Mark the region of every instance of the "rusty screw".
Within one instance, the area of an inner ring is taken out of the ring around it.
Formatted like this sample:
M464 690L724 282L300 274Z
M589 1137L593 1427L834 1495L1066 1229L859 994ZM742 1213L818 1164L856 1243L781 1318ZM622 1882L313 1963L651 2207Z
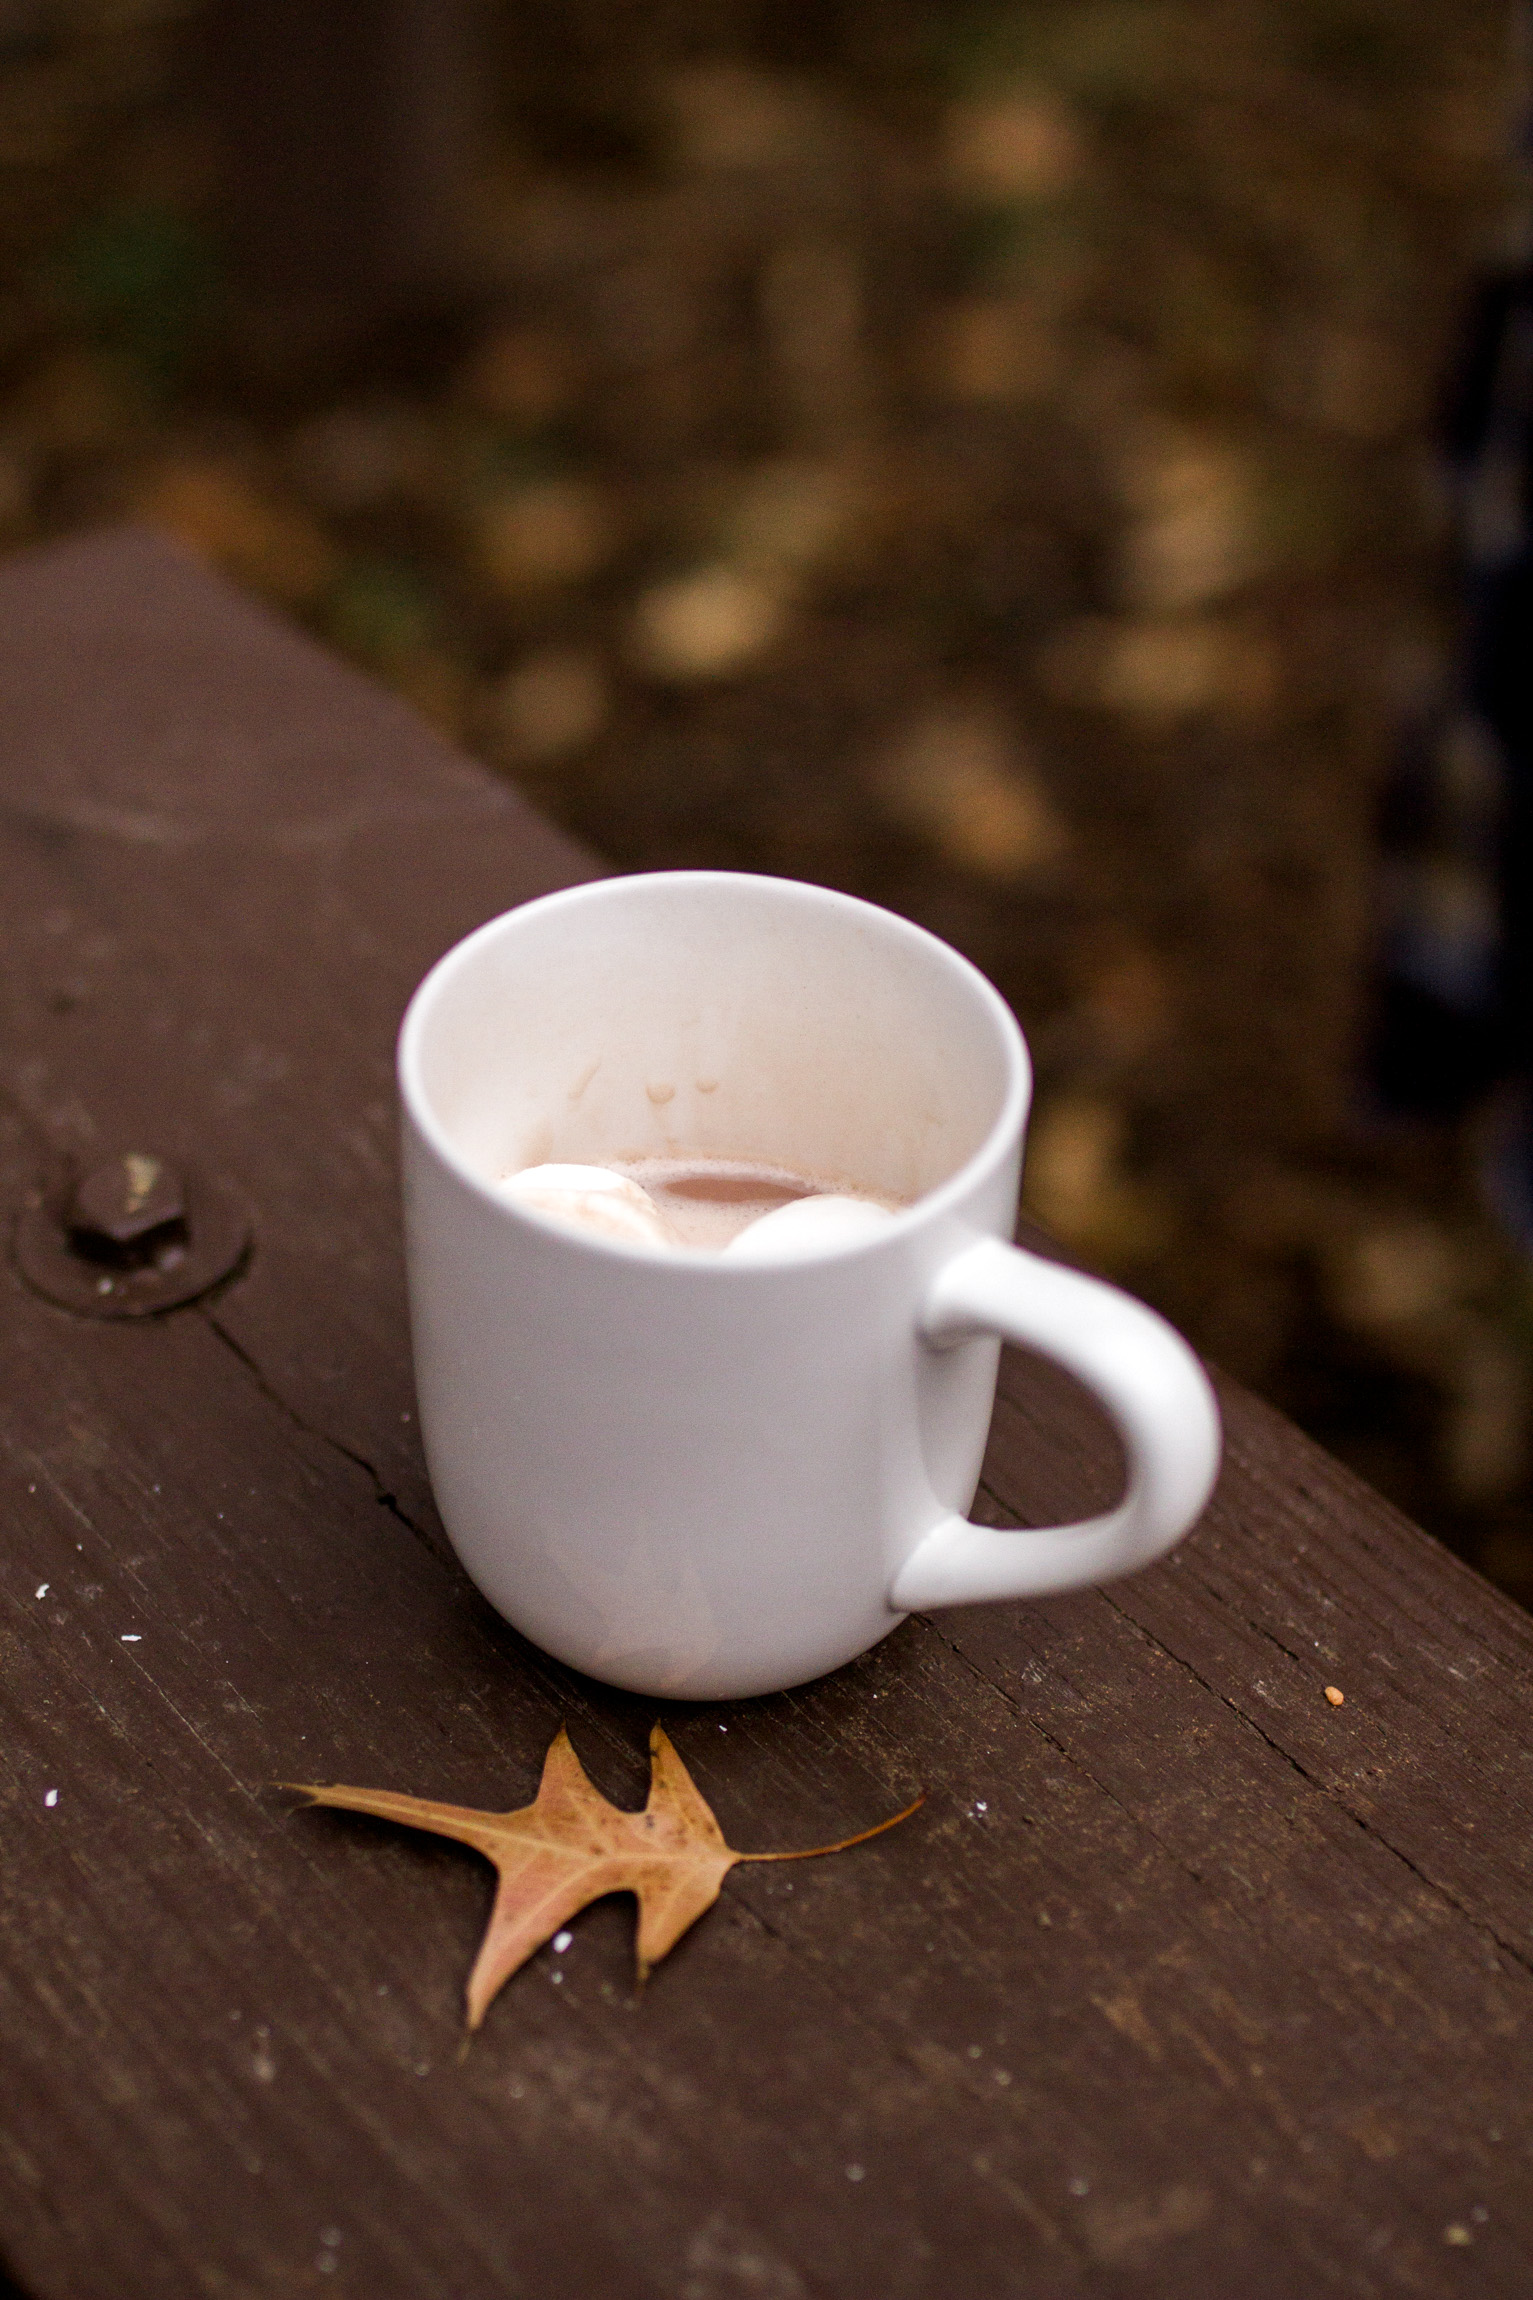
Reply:
M92 1171L78 1185L66 1221L72 1247L89 1260L122 1268L142 1267L152 1262L162 1266L184 1246L187 1234L185 1192L180 1176L166 1162L145 1153L129 1152Z

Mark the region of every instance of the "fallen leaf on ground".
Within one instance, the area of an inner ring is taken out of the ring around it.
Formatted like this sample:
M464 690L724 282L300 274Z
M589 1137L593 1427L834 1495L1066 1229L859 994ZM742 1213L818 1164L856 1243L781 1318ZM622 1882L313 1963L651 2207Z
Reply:
M590 1782L562 1726L548 1750L536 1801L504 1815L345 1785L282 1784L321 1805L360 1812L448 1837L472 1847L495 1865L500 1880L490 1921L467 1986L468 2025L476 2030L503 1984L574 1915L599 1897L625 1890L638 1899L637 1965L640 1982L717 1898L728 1871L739 1862L801 1859L844 1850L895 1826L920 1806L920 1796L903 1811L849 1838L803 1851L742 1853L729 1848L708 1805L699 1793L663 1729L656 1724L650 1737L651 1783L647 1803L640 1813L615 1808Z
M986 204L1051 199L1072 188L1083 173L1086 158L1074 119L1059 99L1046 89L1022 89L959 103L950 111L946 122L947 165L950 181L958 196Z
M1047 869L1061 860L1070 846L1068 831L1056 812L1019 735L1002 714L985 705L951 701L937 705L907 729L888 757L872 771L878 792L892 814L951 861L1002 885Z
M633 646L640 668L660 680L680 684L727 678L751 669L779 640L787 620L785 605L772 588L725 565L705 567L657 584L640 595L633 616Z
M168 458L145 474L133 492L129 506L134 515L172 535L186 548L265 595L288 605L310 605L335 581L341 562L333 541L301 506L267 494L233 458L192 456Z

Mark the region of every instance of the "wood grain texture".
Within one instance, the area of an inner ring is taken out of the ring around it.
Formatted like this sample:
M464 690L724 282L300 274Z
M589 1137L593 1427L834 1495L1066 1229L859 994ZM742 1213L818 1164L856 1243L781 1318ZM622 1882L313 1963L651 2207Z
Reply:
M1524 2294L1533 2235L1529 1735L1533 1626L1262 1406L1228 1391L1229 1466L1205 1522L1170 1562L1108 1592L913 1620L860 1663L799 1694L730 1707L660 1707L732 1845L825 1842L928 1790L909 1825L837 1861L743 1870L635 2002L629 1903L601 1903L513 1982L460 2062L460 1996L492 1885L471 1854L352 1817L295 1810L276 1778L351 1778L480 1806L525 1800L561 1719L604 1793L637 1805L655 1708L580 1680L527 1647L478 1598L446 1553L415 1442L395 1202L391 1045L399 1009L426 964L479 918L594 866L394 705L156 543L123 535L43 553L0 572L1 1195L11 1211L57 1151L154 1147L227 1172L257 1208L251 1268L216 1301L132 1329L75 1321L0 1274L0 1827L0 2249L36 2300L252 2300L303 2292L591 2300L954 2300L954 2296ZM1008 1359L985 1483L993 1519L1038 1523L1106 1497L1114 1448L1087 1404L1048 1368Z

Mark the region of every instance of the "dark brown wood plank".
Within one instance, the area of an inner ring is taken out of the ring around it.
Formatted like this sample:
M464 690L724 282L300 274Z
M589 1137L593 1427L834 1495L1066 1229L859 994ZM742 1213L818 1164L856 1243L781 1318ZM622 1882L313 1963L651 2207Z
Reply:
M524 1797L561 1716L607 1793L638 1800L650 1707L570 1677L499 1624L445 1556L414 1443L395 1209L389 1050L399 1007L428 960L479 917L592 866L382 697L156 544L123 536L39 556L0 572L1 1200L13 1209L51 1150L147 1142L221 1166L256 1202L253 1265L218 1302L139 1329L80 1323L0 1281L8 1379L0 1403L0 1780L8 1849L0 1889L0 2246L34 2295L502 2294L949 2300L951 2295L1522 2293L1529 2239L1528 1623L1253 1400L1228 1393L1231 1465L1206 1524L1167 1565L1107 1593L912 1621L858 1666L780 1700L670 1712L667 1723L736 1843L819 1842L928 1787L918 1820L844 1860L742 1872L635 2005L627 1908L605 1903L512 1985L460 2065L459 1996L489 1892L472 1856L350 1818L299 1812L270 1783L309 1772L496 1804ZM1068 1384L1010 1360L986 1477L993 1512L1039 1521L1101 1497L1113 1447Z

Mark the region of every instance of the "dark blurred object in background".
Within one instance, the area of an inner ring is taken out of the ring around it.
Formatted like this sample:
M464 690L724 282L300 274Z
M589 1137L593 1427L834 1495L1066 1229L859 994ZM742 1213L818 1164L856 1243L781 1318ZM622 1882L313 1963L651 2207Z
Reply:
M209 103L220 134L222 232L236 282L285 324L326 339L394 313L451 307L469 292L465 212L489 128L480 0L212 0L204 13Z
M1533 1596L1528 1270L1480 1202L1474 1122L1359 1129L1356 1077L1376 914L1378 796L1408 729L1440 723L1453 697L1459 599L1430 411L1473 280L1505 208L1515 87L1504 0L851 0L786 10L750 0L497 0L440 6L77 0L0 13L0 538L14 544L122 513L151 519L380 676L623 865L716 863L817 877L903 909L967 949L1016 1005L1038 1056L1028 1187L1032 1209L1523 1596ZM1481 767L1458 743L1452 838L1472 841Z
M1386 789L1381 828L1389 914L1370 1053L1370 1077L1384 1112L1439 1120L1460 1120L1496 1088L1504 1094L1484 1166L1496 1211L1523 1250L1533 1256L1533 1137L1527 1118L1533 1034L1533 267L1526 261L1488 275L1475 295L1451 381L1443 433L1462 595L1458 667L1451 691L1410 735Z
M1482 1170L1491 1204L1525 1253L1533 1260L1533 254L1516 269L1490 282L1479 300L1464 384L1458 398L1452 444L1463 478L1470 695L1495 746L1502 791L1499 831L1500 948L1493 1013L1507 1104L1487 1146Z

